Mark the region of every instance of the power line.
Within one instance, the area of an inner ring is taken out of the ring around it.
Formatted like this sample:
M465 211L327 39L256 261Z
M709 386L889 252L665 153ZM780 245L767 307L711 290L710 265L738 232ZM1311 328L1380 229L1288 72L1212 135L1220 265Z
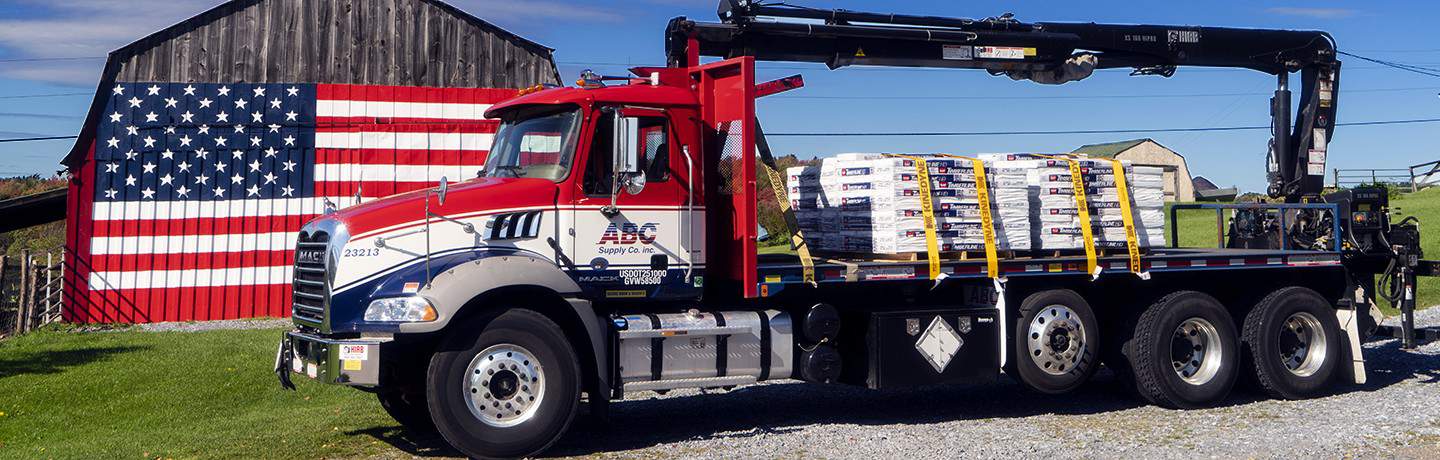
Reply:
M1440 77L1440 69L1435 69L1381 60L1358 55L1342 51L1338 51L1339 54L1345 55L1370 62L1379 64L1397 69L1434 77Z
M1010 131L938 132L830 132L766 133L767 136L780 137L876 137L899 136L931 137L952 136L1002 136L1025 135L1064 135L1087 134L1123 134L1185 132L1207 132L1253 130L1270 130L1271 126L1261 126L1201 127L1195 128L1120 129L1072 130L1046 131ZM1440 118L1395 120L1338 123L1337 126L1365 126L1431 123L1440 122Z
M91 96L95 93L85 92L76 92L72 93L56 93L42 94L20 95L16 95L0 96L0 99L13 99L36 98L58 97L81 96Z
M947 68L897 67L875 67L859 65L844 67L836 70L867 72L953 72L959 70L972 70L970 69ZM556 61L556 65L579 66L607 66L628 68L633 67L665 67L663 65L632 63L582 61ZM768 62L757 62L757 70L818 70L815 66L775 64ZM1177 73L1253 72L1253 70L1241 68L1226 68L1199 67L1185 69ZM1390 66L1354 66L1345 70L1369 70L1388 69ZM1132 69L1122 68L1108 68L1106 69L1097 69L1096 72L1120 72L1131 73ZM1440 65L1440 63L1431 63L1427 62L1419 64L1430 65ZM817 67L823 64L815 63Z
M45 57L23 58L8 58L0 59L0 63L9 62L42 62L65 61L91 60L106 59L107 58L103 56L88 56L84 57Z
M1026 131L950 132L830 132L767 133L767 136L780 137L870 137L903 136L929 137L944 136L997 136L1032 135L1104 134L1162 133L1169 132L1207 132L1253 130L1269 130L1271 126L1231 126L1224 127L1129 129L1062 130L1058 131ZM1440 118L1391 120L1338 123L1335 126L1366 126L1435 123L1440 122ZM0 139L0 143L70 139L74 139L79 136L49 136L43 137Z
M79 136L70 135L72 136L52 136L38 137L18 138L0 139L0 143L21 142L54 140L75 139Z
M1266 92L1235 92L1228 93L1153 94L1125 94L1079 95L1031 96L890 96L878 95L874 96L862 95L812 95L776 96L775 99L849 100L885 100L889 99L904 100L1033 100L1060 99L1065 100L1088 99L1128 99L1173 98L1225 97L1248 96L1264 96L1273 94ZM1403 88L1348 89L1341 92L1348 93L1396 92L1415 91L1427 91L1440 90L1440 87L1411 87Z

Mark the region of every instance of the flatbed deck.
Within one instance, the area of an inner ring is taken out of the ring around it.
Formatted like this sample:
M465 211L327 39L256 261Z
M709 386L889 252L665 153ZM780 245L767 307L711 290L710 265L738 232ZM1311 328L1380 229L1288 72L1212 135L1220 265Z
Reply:
M1184 271L1332 267L1341 265L1341 253L1328 251L1208 248L1152 248L1141 256L1142 270L1153 274ZM816 282L821 284L924 279L929 279L927 260L908 261L814 258ZM1007 277L1071 275L1087 275L1085 256L1066 256L1058 257L1030 257L999 259L999 270ZM803 269L798 257L792 254L764 254L759 256L757 269L762 295L773 294L788 287L804 284ZM986 260L982 257L962 260L942 260L940 264L941 273L948 278L985 278ZM1102 276L1129 274L1128 257L1123 255L1097 256L1097 264L1102 270Z

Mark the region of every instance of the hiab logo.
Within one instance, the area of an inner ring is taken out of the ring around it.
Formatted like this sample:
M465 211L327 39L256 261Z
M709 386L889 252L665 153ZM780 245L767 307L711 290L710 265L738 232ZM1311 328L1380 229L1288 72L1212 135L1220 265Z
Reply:
M639 243L650 245L655 241L658 230L658 224L654 223L637 224L633 223L625 223L621 224L611 223L596 244L603 245L607 244L628 245Z

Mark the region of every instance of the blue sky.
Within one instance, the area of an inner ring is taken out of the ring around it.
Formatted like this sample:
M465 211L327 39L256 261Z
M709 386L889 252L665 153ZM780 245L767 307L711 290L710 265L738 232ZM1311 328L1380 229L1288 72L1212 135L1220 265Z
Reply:
M992 131L1161 128L1268 124L1267 95L1274 85L1273 77L1255 72L1182 68L1174 78L1129 77L1123 72L1102 72L1087 80L1060 86L1043 86L970 71L851 68L832 72L816 64L762 63L761 79L803 73L808 85L802 90L761 100L760 109L767 131ZM75 134L89 102L87 95L13 99L13 95L92 93L102 60L36 61L26 59L98 56L215 5L211 0L0 0L0 138ZM1298 2L1216 0L1197 2L1121 2L830 0L797 2L808 6L979 18L1013 11L1020 20L1167 24L1310 29L1331 31L1343 51L1440 69L1440 41L1432 31L1440 13L1440 1ZM457 0L452 3L480 17L553 48L566 82L587 67L606 74L622 74L626 65L663 63L662 30L673 15L714 21L714 0L524 0ZM1348 58L1342 78L1340 122L1440 117L1440 78L1411 74ZM778 152L809 156L861 151L955 152L1068 151L1082 144L1128 139L1131 135L1092 135L895 138L778 138L771 141ZM1149 134L1187 157L1192 172L1219 183L1256 191L1264 188L1263 163L1267 135L1262 131ZM1440 158L1440 124L1340 127L1330 148L1330 168L1393 168ZM0 176L53 173L69 145L68 141L0 143ZM793 96L839 96L843 98L808 99ZM1199 94L1205 97L1165 97Z

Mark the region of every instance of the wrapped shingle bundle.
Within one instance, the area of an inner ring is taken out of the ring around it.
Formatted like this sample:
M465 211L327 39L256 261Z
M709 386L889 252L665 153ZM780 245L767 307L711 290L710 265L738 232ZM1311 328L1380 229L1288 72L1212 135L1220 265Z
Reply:
M1075 198L1075 192L1068 162L1060 159L1035 159L1031 177L1033 206L1036 211L1034 248L1044 250L1061 250L1080 249L1084 247L1083 232ZM1124 248L1128 242L1123 222L1124 216L1112 161L1107 160L1078 159L1090 216L1091 230L1098 248ZM1137 245L1143 247L1164 246L1164 220L1163 169L1156 167L1134 166L1122 161L1128 186L1129 202L1135 227Z
M874 154L844 154L825 159L817 166L797 167L787 170L788 191L800 225L811 248L824 251L883 254L927 252L920 184L916 163L913 159ZM937 242L940 251L984 250L985 239L973 167L971 160L933 156L918 156L926 160ZM1024 170L991 170L987 169L990 210L997 250L1029 250L1031 242L1029 184Z

